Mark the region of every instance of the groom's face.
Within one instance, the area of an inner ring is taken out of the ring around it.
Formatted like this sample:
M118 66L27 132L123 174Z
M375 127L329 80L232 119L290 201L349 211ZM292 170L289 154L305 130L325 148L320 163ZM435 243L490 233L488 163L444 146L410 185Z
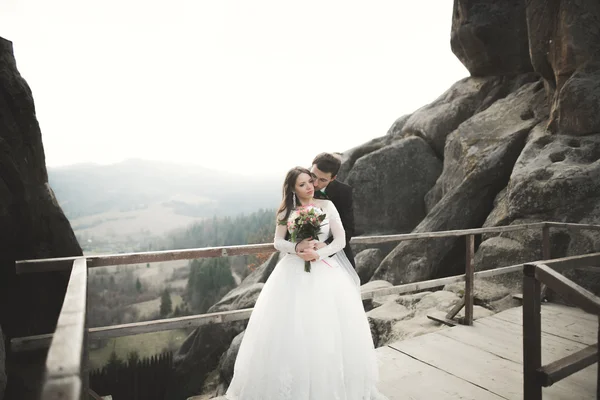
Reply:
M326 188L330 182L336 178L331 176L333 174L324 172L318 169L316 165L312 165L311 170L310 170L314 180L314 187L315 191L318 190L322 190Z

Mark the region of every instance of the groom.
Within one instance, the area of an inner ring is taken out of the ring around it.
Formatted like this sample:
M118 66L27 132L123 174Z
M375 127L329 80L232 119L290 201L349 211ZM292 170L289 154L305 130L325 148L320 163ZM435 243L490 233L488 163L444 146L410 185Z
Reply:
M341 165L341 161L339 157L330 153L321 153L316 156L313 161L310 170L314 180L315 198L320 199L327 199L333 202L340 215L341 221L345 231L346 237L346 244L344 251L348 259L354 268L356 268L354 257L350 244L350 241L355 231L353 209L352 187L336 179L336 177ZM334 238L329 238L325 243L330 243Z

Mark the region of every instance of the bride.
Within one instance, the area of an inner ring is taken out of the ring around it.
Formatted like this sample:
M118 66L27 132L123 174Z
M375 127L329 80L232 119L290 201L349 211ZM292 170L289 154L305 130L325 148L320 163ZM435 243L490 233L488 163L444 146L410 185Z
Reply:
M283 188L283 200L278 213L274 247L286 254L277 265L262 289L246 329L236 360L233 379L225 396L230 400L367 400L383 398L376 389L378 366L368 322L362 304L359 288L359 278L342 250L346 243L344 230L338 212L331 201L313 199L314 189L311 174L306 168L295 167L287 173ZM306 248L296 253L296 244L285 240L287 232L286 221L295 206L315 205L326 214L318 239L299 243L298 247ZM334 239L329 245L323 244L331 232ZM311 261L311 272L305 272L305 261Z

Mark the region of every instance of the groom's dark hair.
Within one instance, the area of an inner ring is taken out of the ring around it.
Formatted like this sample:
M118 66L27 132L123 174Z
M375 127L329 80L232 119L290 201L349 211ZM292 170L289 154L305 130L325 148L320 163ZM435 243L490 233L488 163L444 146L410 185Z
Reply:
M320 153L313 159L312 165L316 165L318 169L326 173L331 173L331 176L334 177L337 175L341 165L341 159L330 153Z

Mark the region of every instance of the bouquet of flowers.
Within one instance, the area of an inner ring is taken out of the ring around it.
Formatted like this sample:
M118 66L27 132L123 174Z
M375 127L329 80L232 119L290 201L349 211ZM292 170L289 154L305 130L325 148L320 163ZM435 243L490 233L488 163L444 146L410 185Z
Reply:
M326 216L326 214L319 208L312 205L308 205L299 207L291 213L287 221L287 228L291 235L291 242L298 242L310 238L316 238L321 232L321 225ZM309 261L305 261L305 271L310 273L311 266Z

